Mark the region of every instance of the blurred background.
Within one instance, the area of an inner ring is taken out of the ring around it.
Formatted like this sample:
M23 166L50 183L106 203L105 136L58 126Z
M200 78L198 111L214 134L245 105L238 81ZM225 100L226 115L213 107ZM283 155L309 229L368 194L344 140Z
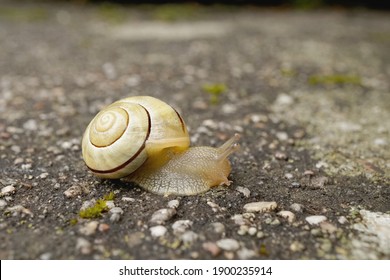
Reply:
M241 0L219 1L209 1L205 0L195 1L158 1L150 0L146 1L136 0L19 0L16 2L35 2L40 3L68 2L77 4L96 3L114 3L130 5L155 4L167 4L171 3L180 4L187 4L218 5L250 5L270 7L298 8L303 9L307 9L325 7L363 8L384 9L388 9L390 6L389 1L373 0L355 0L357 1L349 0ZM1 0L0 3L3 2L9 2L9 0Z
M74 0L68 1L0 0L0 209L5 209L0 218L0 259L17 258L66 259L103 258L196 258L353 259L390 258L389 231L374 220L367 222L372 228L357 223L375 216L355 209L389 212L390 198L389 178L390 174L390 20L387 1L279 0L273 1L112 1ZM164 100L182 114L190 133L192 145L218 146L235 133L241 133L241 152L231 156L233 185L216 188L200 196L182 198L177 216L166 223L166 241L153 238L147 226L155 210L165 208L170 198L153 195L134 186L96 179L86 168L81 157L80 141L87 125L100 109L121 98L137 95L150 95ZM290 223L274 211L243 222L231 217L242 216L244 204L255 201L276 201L279 209L295 211L297 223ZM115 205L124 213L120 220L106 213L93 222L79 218L79 210L110 193L115 191ZM176 218L194 221L190 235L176 237L170 226ZM243 250L223 252L214 243L222 236L234 238ZM325 215L328 222L322 229L305 221L308 215ZM352 238L358 227L367 231L367 236ZM223 232L213 230L212 222L222 223ZM247 234L239 225L249 225L255 230ZM370 241L375 234L381 235L382 241Z

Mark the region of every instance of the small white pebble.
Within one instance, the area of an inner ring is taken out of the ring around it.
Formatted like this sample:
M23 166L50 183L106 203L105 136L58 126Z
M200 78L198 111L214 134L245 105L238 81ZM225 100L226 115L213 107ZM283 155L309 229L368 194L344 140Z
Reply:
M114 207L112 208L111 208L109 212L115 214L122 214L125 212L121 209L123 208L118 207Z
M20 157L19 157L15 159L13 163L15 164L13 165L17 165L20 164L24 162L24 159Z
M46 179L49 175L50 174L46 172L41 174L37 177L41 179Z
M246 218L245 220L242 214L235 214L231 219L235 221L233 222L237 225L245 225L246 223Z
M244 210L248 212L266 212L271 211L277 208L277 203L273 201L274 202L267 202L263 201L261 202L255 202L249 203L244 205Z
M313 225L317 225L327 220L327 217L322 215L312 215L314 216L309 216L304 219L310 224Z
M65 191L64 194L66 197L71 198L76 196L82 193L82 191L81 187L77 185L74 185L72 186Z
M7 206L7 202L5 200L1 199L0 200L0 209L2 209L6 207Z
M158 226L154 226L149 229L151 233L152 236L156 238L159 237L160 237L166 234L167 230L167 228L161 225L156 225Z
M218 247L226 251L237 251L240 247L240 246L237 240L228 238L223 239L219 240L216 243Z
M46 253L41 254L39 258L42 260L50 260L52 256L52 253L48 252Z
M249 197L251 192L250 191L248 188L239 186L235 189L239 192L242 193L245 197Z
M110 220L110 221L114 222L118 222L119 221L122 214L123 214L123 210L119 207L114 207L112 208L111 208L109 212L111 213Z
M305 249L304 243L303 245L301 242L297 241L293 241L290 245L290 250L293 252L299 252Z
M244 235L248 233L249 227L246 225L241 225L238 231L237 230L237 234L242 235Z
M264 122L264 123L268 121L268 117L266 115L254 114L250 116L250 120L254 123Z
M108 201L106 201L106 205L108 209L118 208L120 207L115 207L115 205L114 201L110 200Z
M248 248L243 248L239 250L238 249L237 254L238 258L242 260L250 259L256 256L256 252L254 250L246 249Z
M277 215L282 217L288 220L289 223L293 223L295 220L295 214L290 211L282 210L277 213Z
M223 113L227 115L236 112L237 108L235 105L231 104L224 104L221 109Z
M348 222L347 218L345 216L341 216L338 218L338 222L341 224L344 224Z
M180 238L184 243L192 243L197 240L198 236L199 235L194 232L190 230L186 231L180 236Z
M175 200L177 199L173 200L172 200L168 202L168 206L169 208L173 208L177 209L178 208L180 203L179 204L179 200Z
M386 139L382 138L376 138L375 140L374 138L374 142L373 140L374 145L379 146L386 146L387 144L387 143Z
M150 218L150 223L159 225L163 224L171 218L176 214L176 210L172 208L164 208L158 210L153 213L151 219Z
M287 141L288 139L288 134L285 132L278 132L277 131L276 136L278 139L278 140L283 141Z
M82 234L88 236L93 235L96 231L99 223L96 221L93 221L89 222L80 228L79 231Z
M259 231L258 233L257 231L256 237L260 239L264 238L266 236L264 232L263 231Z
M27 164L22 164L21 167L22 170L30 170L32 168L32 164L30 163L25 163Z
M134 198L126 197L122 197L122 199L121 200L125 202L135 202L135 199Z
M225 232L225 225L223 223L219 222L215 222L211 224L211 228L212 227L214 232L220 234L224 234Z
M4 187L1 189L0 196L4 196L9 195L15 192L16 188L14 186L10 185L5 187Z
M112 63L107 62L102 65L102 68L103 72L107 79L113 80L116 79L117 75L116 69Z
M33 119L30 119L23 124L23 128L30 131L36 131L38 129L38 125L37 121Z
M303 206L302 204L294 203L290 205L290 209L294 211L295 212L299 213L303 212L304 207Z
M16 205L12 207L8 207L6 210L6 212L8 212L12 213L13 216L22 215L22 216L27 215L33 217L33 213L28 209L21 205Z
M72 147L72 143L68 141L65 141L61 143L61 148L65 150L67 150L71 148Z
M80 253L86 255L86 254L90 254L92 251L92 247L90 242L84 238L81 238L81 237L77 239L76 246L76 250L80 251Z
M19 154L21 151L21 150L20 146L14 145L13 146L12 144L11 149L15 154Z
M189 220L179 220L175 222L174 222L172 226L173 232L176 234L182 234L188 229L192 226L193 222Z
M218 123L215 121L211 119L207 119L202 122L202 126L204 126L209 127L213 129L217 129L218 127Z
M208 201L207 204L208 205L212 208L219 208L219 205L211 201Z
M252 236L256 234L257 232L257 228L253 227L250 227L248 230L248 234Z
M80 210L81 211L86 210L88 208L93 207L96 202L96 200L94 199L90 199L92 200L88 200L83 202L81 207Z
M275 101L275 105L283 107L291 106L294 101L293 97L290 96L290 95L283 93L282 93L278 95Z

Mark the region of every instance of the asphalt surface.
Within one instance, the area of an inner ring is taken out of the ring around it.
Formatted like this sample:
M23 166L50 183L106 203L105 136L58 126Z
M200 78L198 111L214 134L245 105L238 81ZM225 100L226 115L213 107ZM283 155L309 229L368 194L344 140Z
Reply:
M390 186L389 182L390 80L390 18L387 12L357 10L334 10L304 11L243 8L238 9L189 6L138 7L50 5L38 6L3 4L0 11L0 259L390 259ZM149 193L132 183L95 178L84 165L81 155L81 137L88 123L101 108L121 98L137 95L149 95L162 99L178 110L187 124L193 146L205 145L218 146L235 133L241 133L241 150L230 157L232 165L231 185L214 188L203 194L192 196L161 196ZM105 206L101 213L89 218L81 213L105 197Z

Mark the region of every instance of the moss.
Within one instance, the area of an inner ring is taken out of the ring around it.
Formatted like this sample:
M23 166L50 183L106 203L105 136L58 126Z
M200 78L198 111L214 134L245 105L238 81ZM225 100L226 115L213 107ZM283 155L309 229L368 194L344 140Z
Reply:
M115 196L116 195L112 192L109 192L111 193L105 195L103 198L103 200L108 201L114 200Z
M324 5L324 4L323 0L290 0L289 2L293 7L297 9L308 10L318 8Z
M269 253L267 249L265 244L261 244L259 250L260 255L265 256L269 256Z
M297 72L295 70L288 68L284 68L280 69L280 72L282 76L287 77L292 77L297 76Z
M46 9L40 8L31 8L27 9L10 7L1 7L0 10L0 19L3 18L10 20L24 22L31 22L42 21L48 19L49 15L49 14Z
M81 218L88 219L98 218L102 216L102 213L108 211L108 206L107 208L106 202L114 199L114 193L112 192L103 197L102 199L98 199L94 205L79 212L79 215Z
M370 41L375 41L379 43L386 43L390 42L390 32L373 32L368 36Z
M343 75L339 74L341 75L325 75L327 76L314 75L309 77L308 82L311 85L342 85L347 84L358 85L362 85L361 79L359 76L353 75Z
M164 237L160 237L159 240L160 245L161 245L170 249L178 249L182 244L182 242L178 239L174 238L173 240L169 240Z
M97 12L99 17L103 20L107 22L114 23L121 23L125 21L127 17L127 13L126 12L123 8L122 6L110 3L104 3L99 6L98 7Z
M200 6L193 4L166 4L153 7L152 14L153 18L158 20L171 22L181 20L185 20L197 18L200 14Z
M210 94L210 103L214 105L218 104L219 102L219 98L221 94L227 91L227 87L225 84L219 83L215 83L217 84L207 84L203 85L202 89L207 93Z
M71 219L69 220L69 224L72 226L76 225L78 223L78 219L76 218Z

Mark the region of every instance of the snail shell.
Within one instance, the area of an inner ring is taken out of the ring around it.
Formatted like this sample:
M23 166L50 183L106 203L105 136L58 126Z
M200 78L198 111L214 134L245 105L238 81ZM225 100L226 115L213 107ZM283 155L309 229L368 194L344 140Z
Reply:
M205 147L189 147L190 141L187 129L183 120L177 111L164 102L150 96L137 96L123 99L113 103L98 113L88 126L84 134L82 142L82 154L87 167L97 176L103 178L122 178L131 181L152 192L162 194L193 195L207 191L210 187L224 184L229 186L230 182L227 177L230 173L231 167L227 157L239 148L238 141L240 137L236 134L219 148Z
M146 146L147 141L154 143L153 150L160 150L169 147L175 147L179 150L183 150L189 147L190 142L187 130L183 120L177 111L167 104L155 98L148 96L137 96L123 99L116 102L108 106L98 113L88 126L84 134L82 142L82 151L84 160L88 168L98 177L115 179L124 177L132 173L144 163L148 157ZM159 151L148 151L154 153Z

